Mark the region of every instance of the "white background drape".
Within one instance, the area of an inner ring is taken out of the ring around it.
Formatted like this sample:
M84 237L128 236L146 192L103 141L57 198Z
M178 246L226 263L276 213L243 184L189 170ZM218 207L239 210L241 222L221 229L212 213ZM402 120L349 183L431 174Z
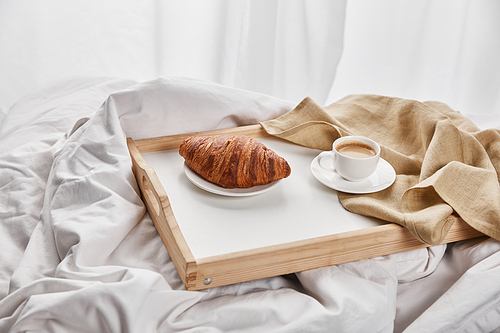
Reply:
M28 91L58 79L76 75L109 76L143 81L162 76L185 76L264 93L295 102L309 95L320 104L328 104L352 93L373 93L422 100L439 100L467 114L500 115L500 3L494 1L446 0L441 1L359 0L245 0L131 1L84 1L50 0L41 2L0 0L0 107L8 107Z
M61 0L52 0L42 2L20 1L0 1L0 72L4 73L1 78L0 100L3 105L13 102L25 91L55 79L70 75L100 75L122 77L141 81L163 76L183 76L207 80L277 96L285 99L300 100L306 93L319 100L326 99L335 74L335 69L341 55L345 7L345 0L321 1L238 0L180 1L104 1L94 0L82 2Z
M467 114L495 114L500 119L500 2L496 1L447 0L443 1L407 1L387 0L379 1L358 0L348 1L343 54L328 101L332 102L350 93L373 93L422 100L437 100L447 103L455 109Z

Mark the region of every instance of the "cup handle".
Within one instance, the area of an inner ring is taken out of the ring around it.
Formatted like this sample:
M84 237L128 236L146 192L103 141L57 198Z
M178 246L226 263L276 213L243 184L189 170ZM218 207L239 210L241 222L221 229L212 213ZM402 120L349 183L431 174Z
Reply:
M324 151L319 154L318 163L318 165L323 169L327 171L334 171L335 158L336 158L335 154L331 151ZM321 162L324 158L328 158L331 159L331 163L325 163L325 161Z

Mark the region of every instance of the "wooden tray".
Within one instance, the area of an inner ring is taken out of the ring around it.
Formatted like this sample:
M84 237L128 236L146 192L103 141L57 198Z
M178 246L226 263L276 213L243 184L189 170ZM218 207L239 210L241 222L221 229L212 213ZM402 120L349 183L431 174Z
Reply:
M127 139L128 146L133 164L133 171L141 191L143 200L165 246L172 259L187 290L199 290L262 278L286 274L410 250L430 246L413 237L407 229L396 224L382 222L371 222L369 227L343 232L323 235L281 243L240 250L232 252L205 256L194 256L182 230L182 223L187 221L177 221L171 202L163 185L154 169L146 163L143 154L154 152L177 150L182 140L191 135L242 134L257 138L270 137L259 124L234 128L138 140ZM461 219L457 218L443 243L447 243L482 236L484 235L472 228ZM335 195L335 191L325 188L330 194ZM214 211L221 208L213 207ZM360 215L351 214L356 218ZM181 177L179 174L171 177Z

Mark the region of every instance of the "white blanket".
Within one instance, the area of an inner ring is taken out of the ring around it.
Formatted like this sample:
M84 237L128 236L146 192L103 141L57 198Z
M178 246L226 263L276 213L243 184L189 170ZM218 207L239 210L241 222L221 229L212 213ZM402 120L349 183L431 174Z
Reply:
M3 113L0 122L0 332L339 332L481 332L489 332L500 328L500 242L482 238L313 270L200 291L186 291L168 254L140 198L125 140L127 136L135 139L250 124L277 117L295 106L291 103L260 94L187 79L160 79L140 84L124 80L97 78L74 78L31 93Z

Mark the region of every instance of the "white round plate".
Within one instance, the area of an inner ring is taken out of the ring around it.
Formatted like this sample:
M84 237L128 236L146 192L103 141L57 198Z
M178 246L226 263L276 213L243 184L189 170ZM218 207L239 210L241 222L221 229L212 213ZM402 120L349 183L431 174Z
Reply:
M264 185L260 185L254 186L250 188L234 188L230 189L224 188L216 184L210 182L204 179L199 175L191 169L184 162L184 171L187 177L193 184L206 191L216 194L228 196L250 196L254 195L261 194L270 190L276 186L282 180L278 180L268 184Z
M311 170L314 176L324 185L338 191L354 194L364 194L377 192L385 189L392 185L397 177L394 169L385 159L380 158L377 169L372 175L362 181L358 182L347 181L336 172L332 165L332 157L327 154L320 154L311 162Z

